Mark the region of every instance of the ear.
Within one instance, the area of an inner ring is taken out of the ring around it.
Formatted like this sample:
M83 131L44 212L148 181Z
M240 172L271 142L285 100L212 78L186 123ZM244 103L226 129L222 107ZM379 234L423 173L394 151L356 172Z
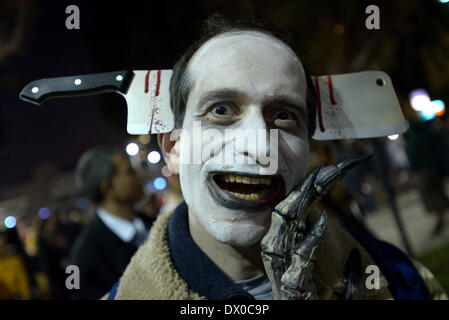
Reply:
M179 174L179 137L176 138L176 140L170 138L172 135L171 131L170 133L166 133L158 134L157 138L159 146L165 161L170 171L175 174Z

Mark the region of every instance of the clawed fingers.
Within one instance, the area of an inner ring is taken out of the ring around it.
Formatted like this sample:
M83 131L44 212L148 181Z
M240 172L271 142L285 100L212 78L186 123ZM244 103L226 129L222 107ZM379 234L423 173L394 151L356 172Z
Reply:
M343 296L343 300L351 300L356 296L360 298L364 296L363 294L364 290L363 285L364 284L363 277L363 272L361 259L361 255L359 249L352 249L346 264L345 269L345 290Z
M291 220L297 219L297 218L304 210L308 209L309 205L314 202L316 192L314 186L316 178L320 170L321 169L317 168L310 172L294 190L289 194L287 198L280 202L275 208L275 212L284 216Z
M276 212L273 212L271 218L271 224L268 232L261 241L261 245L262 253L266 253L268 254L275 255L281 258L285 258L287 256L286 247L286 238L288 234L290 223L286 220L285 216L277 214Z
M304 222L307 215L308 207L315 196L316 192L314 187L314 183L320 169L315 169L306 176L296 189L291 192L288 197L277 205L271 216L271 224L269 230L261 242L262 253L276 256L285 259L289 256L297 235L301 234L304 227Z
M281 288L287 299L292 299L299 298L298 294L302 295L307 288L304 288L304 284L306 279L311 276L314 264L313 261L315 253L327 225L327 215L323 212L310 230L306 235L303 240L295 243L292 254L290 264L288 268L283 275L281 279Z
M334 183L338 181L352 168L358 164L372 157L372 155L356 156L344 159L335 164L321 168L315 169L307 175L289 195L275 207L275 212L284 216L288 219L295 220L298 222L304 221L306 217L305 211L327 193Z
M310 230L306 235L302 241L296 243L293 249L291 265L295 262L302 261L308 261L314 254L314 250L318 245L325 230L327 223L327 215L323 212Z
M371 155L355 156L344 159L340 161L335 164L324 167L320 170L316 178L315 183L315 187L317 191L320 195L326 194L335 182L339 181L350 169L364 161L369 159L374 155L370 154Z
M267 274L273 286L273 298L278 299L308 299L314 295L313 285L306 279L310 279L314 265L314 255L325 230L327 222L327 215L323 212L310 229L306 232L306 220L312 206L330 189L333 184L339 180L353 167L372 156L358 156L343 160L334 165L316 169L309 173L287 197L277 205L272 213L272 219L270 229L261 242L262 256Z

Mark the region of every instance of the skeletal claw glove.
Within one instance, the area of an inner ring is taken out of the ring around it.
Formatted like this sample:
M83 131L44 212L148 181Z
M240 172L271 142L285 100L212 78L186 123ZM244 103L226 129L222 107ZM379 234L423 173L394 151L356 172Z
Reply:
M310 227L306 225L306 220L309 214L309 208L323 197L329 190L333 184L339 180L354 166L371 157L371 155L347 158L333 165L315 169L307 175L295 189L282 201L277 205L272 213L271 227L261 242L262 257L266 273L272 285L273 299L278 300L298 300L319 299L312 278L312 273L314 266L314 255L326 227L327 217L325 213L321 213L318 219Z

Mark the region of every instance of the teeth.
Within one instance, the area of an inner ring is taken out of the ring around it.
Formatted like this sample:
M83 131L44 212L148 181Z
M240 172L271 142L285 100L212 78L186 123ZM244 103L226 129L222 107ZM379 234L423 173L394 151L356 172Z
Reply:
M226 174L219 177L223 180L227 182L232 182L248 184L252 184L259 185L257 184L271 185L273 179L269 178L260 178L250 177L232 174Z
M256 193L246 194L242 194L234 192L229 192L236 197L247 200L259 200L261 199L260 195Z

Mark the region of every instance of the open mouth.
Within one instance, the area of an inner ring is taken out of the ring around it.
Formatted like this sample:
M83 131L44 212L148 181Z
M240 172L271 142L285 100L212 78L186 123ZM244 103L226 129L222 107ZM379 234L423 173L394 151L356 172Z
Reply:
M272 176L266 176L231 173L225 173L215 173L211 174L210 183L212 194L224 205L233 209L238 208L252 209L259 210L264 207L274 207L283 197L285 192L284 181L280 175Z

